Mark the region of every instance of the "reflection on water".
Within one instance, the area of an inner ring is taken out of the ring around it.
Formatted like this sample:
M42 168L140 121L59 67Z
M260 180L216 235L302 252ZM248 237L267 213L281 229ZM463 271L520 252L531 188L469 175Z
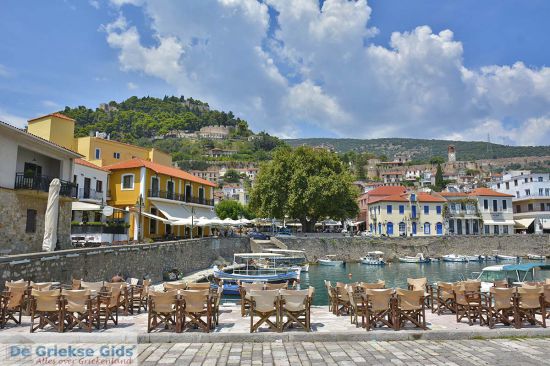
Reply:
M314 305L328 305L327 293L324 284L324 280L330 280L334 286L337 281L346 283L355 282L375 282L380 279L386 281L386 287L396 287L407 288L407 278L427 277L428 281L431 283L439 281L451 282L458 281L464 278L472 278L477 277L477 274L473 275L472 272L480 272L484 267L497 264L494 262L470 262L462 263L440 262L434 262L425 264L405 263L392 263L381 266L364 265L359 263L350 263L343 266L333 266L311 265L308 273L301 273L301 288L304 289L310 286L314 286L315 290ZM498 264L511 264L514 262L502 262ZM349 273L353 274L351 280L347 277Z

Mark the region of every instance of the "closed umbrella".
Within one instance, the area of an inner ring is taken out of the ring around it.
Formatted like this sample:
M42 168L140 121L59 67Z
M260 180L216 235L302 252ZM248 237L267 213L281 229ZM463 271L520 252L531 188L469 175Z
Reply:
M60 180L56 178L51 181L49 188L48 201L45 216L45 225L43 242L42 247L43 250L49 252L53 251L57 242L57 229L58 225L59 203L59 194L61 186Z

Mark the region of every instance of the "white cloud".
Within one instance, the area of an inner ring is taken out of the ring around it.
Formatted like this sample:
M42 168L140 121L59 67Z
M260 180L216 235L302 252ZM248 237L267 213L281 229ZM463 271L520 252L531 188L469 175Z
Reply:
M419 137L455 136L459 138L475 138L483 129L492 128L509 143L549 143L535 129L546 129L550 112L550 68L530 68L520 62L513 65L488 65L478 70L464 67L462 42L455 40L452 30L444 30L436 34L427 26L420 26L407 32L392 34L389 45L375 45L369 40L378 30L368 24L372 15L366 0L326 0L320 8L318 0L204 0L193 2L128 1L111 0L121 13L111 24L103 26L109 45L119 51L118 56L122 70L139 72L162 79L185 95L205 100L215 107L230 110L248 120L254 129L289 136L300 132L298 125L304 122L341 136L366 137L396 136ZM138 29L128 24L121 6L128 3L141 6L150 20L151 29ZM152 46L144 46L139 33L150 31L157 43ZM269 6L276 10L276 19L270 19Z
M10 124L19 128L24 128L27 124L27 118L15 115L14 115L1 108L0 109L0 120L6 123Z
M98 0L89 0L89 4L96 9L99 9L100 8L100 4Z
M8 78L8 77L12 76L12 74L7 67L1 64L0 65L0 77Z
M128 82L127 84L127 88L130 90L134 90L139 88L140 87L136 84L132 82Z
M41 101L42 106L43 106L49 109L56 109L56 110L60 108L60 105L57 103L53 101L49 100L45 100Z

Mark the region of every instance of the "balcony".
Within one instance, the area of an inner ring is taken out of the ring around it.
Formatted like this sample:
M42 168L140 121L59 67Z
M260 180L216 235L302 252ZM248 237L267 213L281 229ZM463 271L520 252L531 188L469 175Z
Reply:
M92 189L79 188L78 191L78 196L77 198L81 200L85 199L101 201L103 197L103 192L94 190Z
M203 205L214 206L214 199L208 199L200 197L185 197L185 195L172 192L168 191L154 190L148 189L148 197L155 198L161 198L170 200L174 200L182 202L199 204Z
M49 192L49 187L52 180L56 178L52 177L44 176L27 176L23 173L16 173L14 189L23 189L40 191L45 192ZM77 185L73 183L61 180L61 184L60 195L62 196L76 198L77 196Z

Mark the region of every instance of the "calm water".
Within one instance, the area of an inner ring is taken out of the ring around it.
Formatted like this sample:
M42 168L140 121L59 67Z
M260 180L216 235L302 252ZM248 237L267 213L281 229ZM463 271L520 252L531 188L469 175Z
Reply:
M473 262L459 263L441 262L443 261L424 264L404 263L393 263L382 266L365 265L358 263L350 263L343 266L335 266L311 265L309 271L301 274L301 288L304 289L310 286L315 287L314 305L328 305L327 292L324 286L324 280L330 280L334 286L337 281L346 283L355 282L375 282L380 279L386 281L386 287L396 287L407 288L407 278L411 278L426 277L430 283L440 281L452 282L460 280L464 277L467 278L472 278L472 272L480 272L482 268L491 265L495 265L495 262ZM352 275L352 279L347 278L350 272ZM510 264L515 262L505 262Z

